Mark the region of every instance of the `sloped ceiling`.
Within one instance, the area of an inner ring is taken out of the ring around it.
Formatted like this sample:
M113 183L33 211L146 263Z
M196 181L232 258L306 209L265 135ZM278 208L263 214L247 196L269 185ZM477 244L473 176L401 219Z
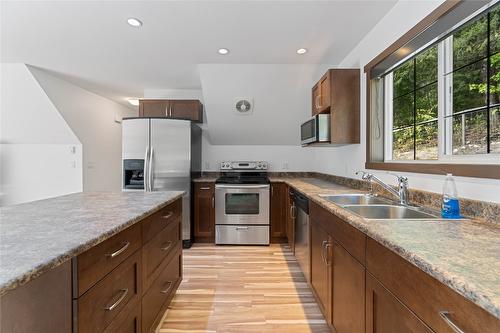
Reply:
M205 106L207 113L205 126L208 130L208 139L212 145L300 145L299 125L310 116L310 91L315 74L321 66L313 65L278 65L266 64L220 65L208 64L199 66L200 76ZM249 98L253 100L253 112L248 115L242 115L235 112L234 103L236 98Z

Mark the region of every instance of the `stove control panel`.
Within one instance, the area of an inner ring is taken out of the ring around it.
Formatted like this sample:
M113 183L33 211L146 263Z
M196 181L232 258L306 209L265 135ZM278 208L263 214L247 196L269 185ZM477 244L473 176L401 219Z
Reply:
M248 170L257 170L266 171L268 168L268 163L264 161L223 161L220 165L220 170L223 171L233 170L237 171Z

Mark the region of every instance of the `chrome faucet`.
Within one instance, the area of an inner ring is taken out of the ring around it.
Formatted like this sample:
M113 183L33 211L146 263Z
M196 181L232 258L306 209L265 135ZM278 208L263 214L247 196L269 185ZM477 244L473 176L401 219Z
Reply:
M362 174L361 179L371 182L370 183L374 181L384 188L387 191L399 198L399 203L403 205L409 205L408 192L408 178L404 176L400 176L392 173L388 173L397 177L398 181L398 191L394 190L394 188L384 182L376 176L372 174L362 171L356 171L356 175ZM372 192L372 187L369 191Z

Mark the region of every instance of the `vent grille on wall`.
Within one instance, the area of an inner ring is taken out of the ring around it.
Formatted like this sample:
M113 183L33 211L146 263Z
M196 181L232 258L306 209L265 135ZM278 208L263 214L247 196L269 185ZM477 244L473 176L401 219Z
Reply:
M253 100L250 98L239 98L235 99L234 109L237 114L244 115L248 115L252 113L253 111Z

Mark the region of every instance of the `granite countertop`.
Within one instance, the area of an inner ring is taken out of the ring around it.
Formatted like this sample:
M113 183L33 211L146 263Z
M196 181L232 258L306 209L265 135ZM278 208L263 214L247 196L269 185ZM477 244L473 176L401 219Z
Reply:
M311 200L328 210L407 260L411 263L500 319L500 229L498 225L470 220L459 221L455 220L366 220L319 196L319 194L340 194L362 192L357 190L315 178L300 178L270 177L271 181L282 181L304 194Z
M37 277L46 271L61 264L134 224L146 216L160 209L183 195L182 191L156 192L137 192L84 192L0 208L0 295L25 283Z

